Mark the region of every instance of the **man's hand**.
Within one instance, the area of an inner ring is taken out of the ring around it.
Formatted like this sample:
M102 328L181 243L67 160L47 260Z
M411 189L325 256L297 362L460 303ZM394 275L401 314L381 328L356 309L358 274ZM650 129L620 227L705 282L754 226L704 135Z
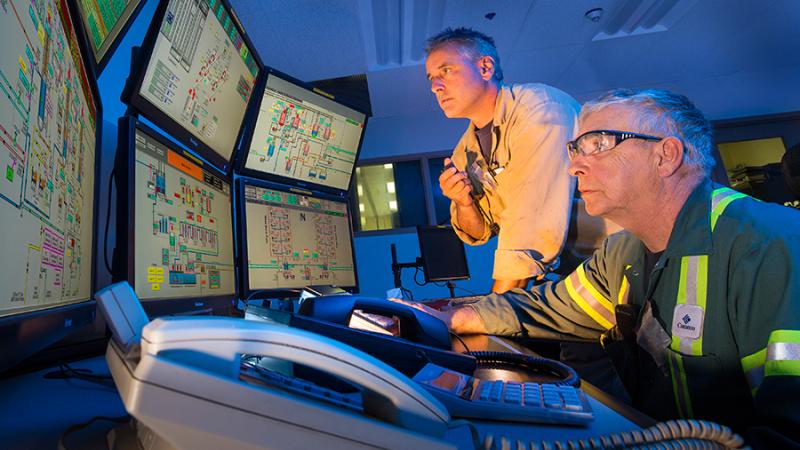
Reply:
M457 169L450 158L445 158L444 163L445 167L439 178L440 187L444 195L461 207L468 207L473 204L473 200L470 194L472 189L470 182L466 173Z
M420 303L394 298L388 299L390 300L414 308L431 315L443 321L453 333L460 334L486 334L487 332L485 327L477 312L472 308L467 305L448 309L437 310Z
M391 301L405 305L419 310L435 317L443 321L450 329L451 317L450 312L453 311L449 307L438 310L427 306L421 303L402 299L394 298L390 298Z

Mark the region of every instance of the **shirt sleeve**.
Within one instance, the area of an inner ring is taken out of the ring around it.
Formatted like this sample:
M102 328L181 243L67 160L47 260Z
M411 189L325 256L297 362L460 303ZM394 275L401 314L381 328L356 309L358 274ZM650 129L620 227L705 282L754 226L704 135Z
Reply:
M776 239L753 248L741 258L730 278L736 313L735 327L743 371L751 389L757 414L766 419L765 423L774 424L776 430L791 434L800 424L800 365L800 274L800 235L795 233L788 237Z
M501 280L514 280L540 276L546 271L546 266L554 262L562 250L567 234L575 180L568 173L569 162L566 143L572 136L576 126L577 110L572 104L550 101L532 107L522 109L510 118L505 144L509 147L511 157L505 169L497 175L498 194L505 206L495 219L501 225L495 254L493 278Z
M564 280L536 285L529 291L515 289L502 294L491 294L481 301L471 305L480 317L488 333L498 335L557 339L569 336L590 339L596 339L615 323L613 315L614 304L609 275L606 263L608 244L607 239L601 248Z

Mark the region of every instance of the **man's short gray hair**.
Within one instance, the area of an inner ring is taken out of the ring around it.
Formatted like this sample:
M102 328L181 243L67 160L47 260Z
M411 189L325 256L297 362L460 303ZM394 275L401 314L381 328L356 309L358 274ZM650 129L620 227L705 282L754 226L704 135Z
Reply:
M451 44L459 46L463 55L473 61L477 61L484 56L488 56L494 59L494 73L493 78L498 82L503 81L503 75L499 56L493 39L486 34L464 27L457 28L447 28L441 32L430 38L426 42L424 49L426 56L438 48Z
M664 90L654 89L620 89L610 91L583 105L580 115L580 121L588 115L613 105L619 105L627 107L636 107L639 111L634 122L635 130L618 130L651 134L659 136L672 136L680 138L686 149L683 159L686 164L699 168L708 177L715 164L713 156L715 144L711 125L700 110L685 96Z

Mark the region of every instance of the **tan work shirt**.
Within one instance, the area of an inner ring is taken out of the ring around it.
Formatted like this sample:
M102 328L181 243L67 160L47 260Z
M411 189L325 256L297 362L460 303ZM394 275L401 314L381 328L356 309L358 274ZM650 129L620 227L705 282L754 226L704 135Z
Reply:
M498 240L494 263L493 278L500 280L514 280L541 276L558 259L567 235L575 179L568 174L569 163L566 143L577 130L577 117L580 107L574 99L562 91L542 84L501 86L496 102L493 124L491 159L487 162L483 157L475 133L475 126L472 122L453 151L452 159L458 170L466 170L473 182L473 190L484 191L478 202L489 217L483 217L486 225L484 234L476 239L465 233L459 226L455 210L457 206L451 202L451 215L453 227L461 239L469 245L480 245L492 238L489 218L499 225Z

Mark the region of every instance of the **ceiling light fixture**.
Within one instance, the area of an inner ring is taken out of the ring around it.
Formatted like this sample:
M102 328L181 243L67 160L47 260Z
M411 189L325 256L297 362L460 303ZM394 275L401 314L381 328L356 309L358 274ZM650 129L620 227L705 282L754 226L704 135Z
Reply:
M590 10L589 10L585 13L585 17L589 20L596 23L599 22L604 12L603 8L595 8Z

